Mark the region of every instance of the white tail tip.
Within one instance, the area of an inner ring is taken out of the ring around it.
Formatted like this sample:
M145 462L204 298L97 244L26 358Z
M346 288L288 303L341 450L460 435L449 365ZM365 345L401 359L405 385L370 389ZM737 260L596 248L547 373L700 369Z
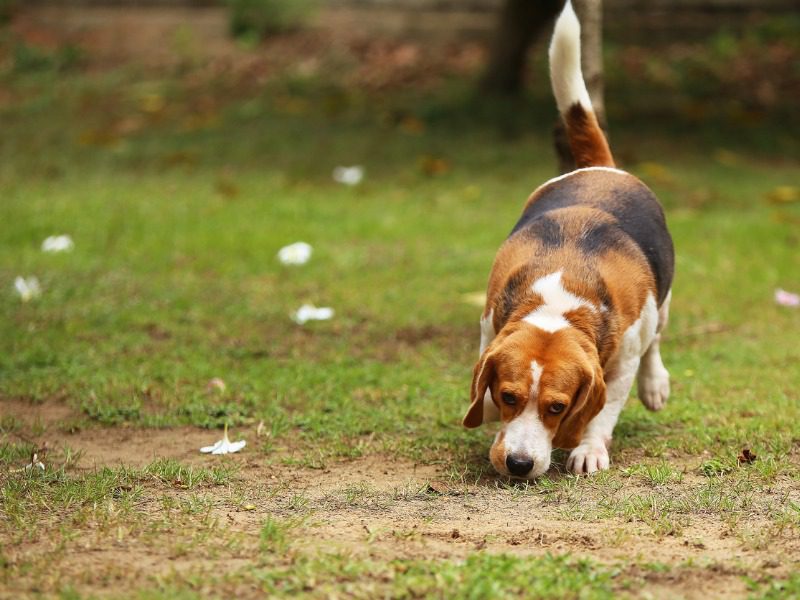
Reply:
M556 22L549 50L549 57L551 81L553 91L559 111L563 114L574 104L579 103L588 111L592 111L592 104L582 75L581 64L580 23L569 0L567 0L563 9Z

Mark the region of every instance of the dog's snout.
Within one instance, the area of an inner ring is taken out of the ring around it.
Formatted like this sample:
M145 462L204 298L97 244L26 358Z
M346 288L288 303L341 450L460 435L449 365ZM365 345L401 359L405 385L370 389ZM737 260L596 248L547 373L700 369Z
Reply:
M506 465L510 473L513 475L521 477L529 473L532 469L534 465L534 461L530 457L509 455L506 459Z

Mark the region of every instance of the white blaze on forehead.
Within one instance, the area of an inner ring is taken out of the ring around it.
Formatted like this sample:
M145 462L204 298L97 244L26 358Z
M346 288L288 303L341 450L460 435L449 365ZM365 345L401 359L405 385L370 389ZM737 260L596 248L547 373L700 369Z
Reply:
M540 383L541 376L543 371L543 367L534 359L531 363L532 380L531 389L531 399L536 399L538 395Z
M569 327L571 323L563 316L568 312L584 307L592 311L596 310L595 306L586 300L575 295L565 289L561 281L563 271L559 271L540 278L533 283L531 290L542 297L544 303L522 319L526 322L550 333Z

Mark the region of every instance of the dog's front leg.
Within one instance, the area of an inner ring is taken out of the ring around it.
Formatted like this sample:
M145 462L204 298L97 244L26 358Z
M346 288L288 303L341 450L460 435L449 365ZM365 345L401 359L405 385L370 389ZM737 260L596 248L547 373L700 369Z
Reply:
M589 474L599 470L604 470L609 468L610 461L608 451L611 442L613 431L619 416L625 405L639 366L640 360L638 356L620 362L612 372L613 374L606 383L606 402L602 410L590 421L578 446L572 450L567 461L567 470L577 474Z

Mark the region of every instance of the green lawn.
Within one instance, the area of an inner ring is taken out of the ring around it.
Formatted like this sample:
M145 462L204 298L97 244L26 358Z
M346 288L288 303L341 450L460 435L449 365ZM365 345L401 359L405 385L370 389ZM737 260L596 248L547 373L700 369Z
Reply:
M672 396L665 411L651 415L632 399L617 427L611 472L585 480L555 473L529 486L509 485L490 474L488 434L460 428L478 337L478 309L464 298L484 288L494 252L512 226L530 190L555 173L549 138L553 112L544 101L483 109L458 86L420 100L405 93L389 100L290 80L238 95L218 81L199 89L123 71L111 75L6 75L16 101L0 113L0 462L0 585L11 591L166 598L260 590L270 594L467 597L608 597L639 594L643 582L713 578L723 558L697 562L636 555L613 561L592 550L528 555L517 546L426 558L383 550L374 556L309 550L304 519L315 519L316 500L296 496L294 509L271 510L254 528L228 533L211 510L245 507L249 498L292 494L291 480L279 492L252 479L237 459L186 466L166 459L141 467L80 468L68 447L51 450L46 472L17 472L49 428L74 436L74 448L108 426L124 432L191 426L249 431L262 420L270 435L259 442L252 437L244 458L277 472L300 471L307 477L359 457L437 466L443 478L489 502L534 503L580 531L583 523L614 524L623 546L627 528L641 525L655 547L665 538L705 544L701 523L709 518L758 559L773 553L778 575L746 562L728 573L755 597L798 597L800 580L786 577L800 564L800 384L799 311L774 305L776 286L800 292L800 204L768 202L776 187L797 186L800 160L753 150L735 131L671 137L667 126L612 123L614 150L663 199L677 250L677 272L663 358L672 375ZM177 555L200 559L188 569L113 591L123 574L91 580L64 566L88 536L100 545L120 539L122 529L145 546L185 540ZM406 501L399 492L357 487L341 489L343 512L363 501L385 506ZM303 267L284 267L275 259L279 247L302 239L314 246L313 259ZM333 320L298 326L288 316L306 301L336 309ZM31 425L18 407L67 406L69 417ZM364 183L352 188L331 181L334 166L364 164ZM42 296L25 304L12 291L17 275L37 275ZM74 252L53 255L39 250L43 238L60 232L73 236ZM236 557L234 574L215 573L210 561ZM437 507L431 493L416 488L407 501ZM754 465L739 465L736 458L745 446L758 455ZM225 393L209 393L207 383L216 376L226 381ZM775 129L783 148L790 135Z

